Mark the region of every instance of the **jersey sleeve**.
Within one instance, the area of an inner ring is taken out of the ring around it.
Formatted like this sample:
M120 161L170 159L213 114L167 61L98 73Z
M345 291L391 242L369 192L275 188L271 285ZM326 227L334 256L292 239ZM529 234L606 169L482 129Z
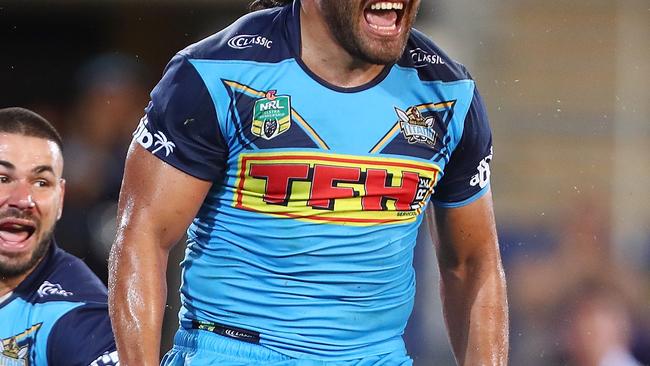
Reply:
M47 351L48 365L85 366L115 366L119 365L116 347L106 304L88 304L75 308L57 320L48 338Z
M227 144L224 139L219 126L215 104L202 79L195 68L184 55L178 54L168 63L162 78L150 94L151 100L145 110L146 114L141 120L134 134L134 139L143 147L167 163L188 174L207 181L217 181L223 178L228 153Z
M489 190L490 174L490 163L493 155L492 144L492 136L486 111L483 101L477 89L475 88L471 105L465 119L462 137L451 155L449 163L445 168L443 176L438 184L432 197L432 201L435 206L450 208L464 206L478 199Z

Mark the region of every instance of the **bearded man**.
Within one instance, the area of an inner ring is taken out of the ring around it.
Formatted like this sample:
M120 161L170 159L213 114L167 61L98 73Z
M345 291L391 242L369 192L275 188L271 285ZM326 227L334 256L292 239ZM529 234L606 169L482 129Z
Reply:
M62 138L50 123L34 112L21 108L0 108L0 365L27 365L106 366L119 364L108 313L106 288L82 261L59 248L53 240L54 226L62 214L65 183L63 176Z
M446 321L456 358L461 365L505 365L507 361L507 312L505 281L498 249L489 182L492 140L484 105L468 72L413 27L420 0L306 0L284 1L263 0L253 3L253 11L218 33L179 52L170 61L135 132L127 161L118 214L119 228L110 261L110 295L111 313L122 365L157 365L166 290L165 274L169 251L187 229L187 251L182 266L180 325L172 349L163 357L162 365L412 365L401 337L414 303L415 277L412 261L417 232L428 208L438 227L437 255L440 266Z

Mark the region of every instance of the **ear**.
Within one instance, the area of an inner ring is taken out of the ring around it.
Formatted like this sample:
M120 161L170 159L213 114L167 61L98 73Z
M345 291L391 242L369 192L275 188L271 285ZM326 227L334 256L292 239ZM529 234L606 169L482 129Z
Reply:
M65 179L61 178L60 181L60 185L59 183L60 189L59 206L57 216L57 220L61 218L63 210L63 206L65 193Z

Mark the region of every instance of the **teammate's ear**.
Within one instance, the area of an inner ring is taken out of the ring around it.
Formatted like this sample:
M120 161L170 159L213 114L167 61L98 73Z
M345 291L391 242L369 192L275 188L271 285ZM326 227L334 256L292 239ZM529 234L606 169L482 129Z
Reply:
M58 204L59 204L57 215L57 221L61 218L63 210L63 206L65 193L65 183L66 183L65 179L61 178L60 179L59 183L60 189L60 195Z

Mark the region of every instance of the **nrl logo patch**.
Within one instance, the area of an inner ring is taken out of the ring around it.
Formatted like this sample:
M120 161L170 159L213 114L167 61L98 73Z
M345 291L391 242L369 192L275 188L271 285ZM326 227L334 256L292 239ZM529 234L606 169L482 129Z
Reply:
M437 133L434 129L435 119L433 116L424 118L419 110L416 106L411 106L405 111L395 107L395 110L398 116L401 131L408 142L412 144L419 143L424 143L433 146L435 145Z
M289 130L291 123L291 97L287 95L276 95L277 90L271 90L265 93L265 97L256 101L254 106L253 115L253 119L251 127L251 133L256 136L269 140Z

